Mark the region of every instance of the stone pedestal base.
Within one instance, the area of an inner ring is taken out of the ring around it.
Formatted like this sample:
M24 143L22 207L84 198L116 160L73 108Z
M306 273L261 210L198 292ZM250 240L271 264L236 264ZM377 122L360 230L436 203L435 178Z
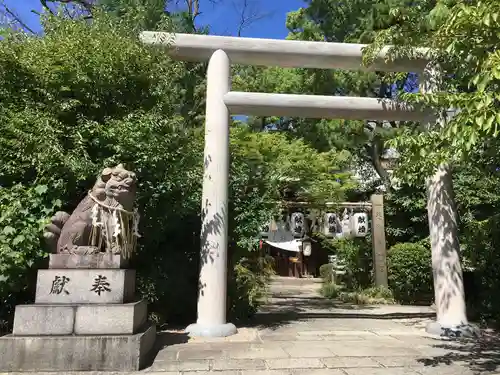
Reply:
M438 336L444 339L474 338L479 337L481 333L479 328L474 325L469 323L456 326L446 326L438 322L432 322L427 325L426 330L427 333Z
M102 305L94 304L72 305L44 305L40 304L30 305L16 305L13 330L13 336L56 335L104 335L133 334L145 326L147 319L147 305L144 300L127 304L112 304Z
M11 335L0 337L0 372L27 371L136 371L142 369L150 361L156 337L156 330L154 326L150 326L142 332L132 335L65 336L15 336Z
M231 323L222 324L216 325L203 325L196 323L188 326L185 330L190 336L199 337L225 337L233 335L237 333L237 329L235 325Z

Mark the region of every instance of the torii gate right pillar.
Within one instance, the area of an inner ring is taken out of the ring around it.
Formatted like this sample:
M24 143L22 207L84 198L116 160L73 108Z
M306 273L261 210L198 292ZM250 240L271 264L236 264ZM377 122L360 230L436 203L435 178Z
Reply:
M460 248L458 232L458 216L453 189L452 175L450 166L442 163L427 180L427 206L432 258L432 268L434 285L436 312L436 322L430 323L427 327L427 332L441 336L453 337L476 336L480 333L478 328L467 321L465 298L462 271L460 261ZM424 70L421 85L421 92L425 94L441 90L442 76L439 67L432 62ZM427 127L441 126L444 119L438 118L438 124L429 123Z

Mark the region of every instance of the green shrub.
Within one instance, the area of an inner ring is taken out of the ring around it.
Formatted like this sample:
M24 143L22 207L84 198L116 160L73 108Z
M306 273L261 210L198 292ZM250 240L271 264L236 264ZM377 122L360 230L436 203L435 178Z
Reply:
M245 257L238 260L236 265L230 273L234 276L229 279L228 292L228 316L231 321L245 321L252 317L257 311L259 306L264 300L265 296L271 277L274 273L273 264L274 258L267 256L262 257L256 252L251 252Z
M373 262L372 257L372 252L371 237L367 237L363 238L343 239L338 239L333 242L339 258L346 263L347 269L347 274L342 278L345 282L347 287L352 290L357 289L362 289L370 286L372 282L372 266Z
M382 286L374 286L366 289L362 291L362 293L369 297L376 298L378 298L388 300L394 300L394 296L392 290L386 287Z
M400 243L390 248L388 252L388 271L389 287L393 291L395 299L403 303L426 303L431 301L433 297L433 284L431 261L431 252L429 248L420 243Z
M353 291L345 290L345 286L331 283L325 282L320 289L320 294L326 298L331 299L337 299L342 302L360 305L390 304L396 303L390 289L383 287L371 287L366 289Z
M51 201L49 197L47 186L43 185L32 187L26 187L20 184L7 188L0 187L0 334L10 325L15 304L30 301L33 297L36 280L36 269L42 265L47 255L40 246L40 239L48 217L61 202L57 200Z
M343 288L343 287L337 284L336 284L329 282L324 282L320 290L320 294L326 298L333 299L337 299Z
M324 264L320 266L319 271L320 277L322 278L323 282L331 282L333 277L333 265L328 263L329 264Z
M390 290L386 288L373 287L358 291L344 292L339 293L339 300L346 303L351 303L359 305L377 305L394 304L395 301Z
M482 221L472 220L466 224L463 233L463 255L464 259L463 266L464 269L469 268L472 272L474 284L471 290L466 291L467 312L470 319L477 319L500 326L500 299L496 298L497 292L500 288L500 278L497 271L500 267L500 226L500 216L496 215Z

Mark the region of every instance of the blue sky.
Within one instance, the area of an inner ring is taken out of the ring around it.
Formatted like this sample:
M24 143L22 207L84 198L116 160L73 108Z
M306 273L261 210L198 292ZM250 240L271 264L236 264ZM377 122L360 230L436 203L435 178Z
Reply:
M285 26L286 14L305 5L304 0L252 0L261 14L270 14L264 18L259 20L243 31L242 36L250 37L280 39L285 38L288 32ZM233 4L233 1L238 4L238 0L224 0L223 4L212 6L208 0L200 0L203 13L199 18L199 23L211 25L211 34L222 35L235 35L239 22L239 15ZM31 12L33 10L40 12L42 8L39 0L5 0L5 4L11 9L16 11L19 16L35 31L39 31L40 27L37 15Z

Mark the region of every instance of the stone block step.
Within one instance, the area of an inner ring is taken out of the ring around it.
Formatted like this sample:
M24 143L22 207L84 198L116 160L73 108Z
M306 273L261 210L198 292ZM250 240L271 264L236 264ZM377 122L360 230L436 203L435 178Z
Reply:
M100 253L96 254L87 255L71 254L49 254L49 269L115 269L126 268L128 265L128 260L124 259L120 254L104 253Z
M60 371L66 373L70 371L107 371L128 372L137 371L149 364L154 349L156 337L156 330L154 326L148 326L142 332L132 335L111 335L105 336L101 335L79 336L17 336L11 335L0 337L0 372L26 371L37 372L53 372Z
M135 296L135 270L113 269L50 269L46 270L39 270L37 279L35 304L102 304L115 303L120 304L132 302Z
M96 304L86 305L18 305L15 310L13 330L13 335L17 336L22 335L93 335L134 334L145 326L147 319L147 303L142 301L132 303L100 305Z

